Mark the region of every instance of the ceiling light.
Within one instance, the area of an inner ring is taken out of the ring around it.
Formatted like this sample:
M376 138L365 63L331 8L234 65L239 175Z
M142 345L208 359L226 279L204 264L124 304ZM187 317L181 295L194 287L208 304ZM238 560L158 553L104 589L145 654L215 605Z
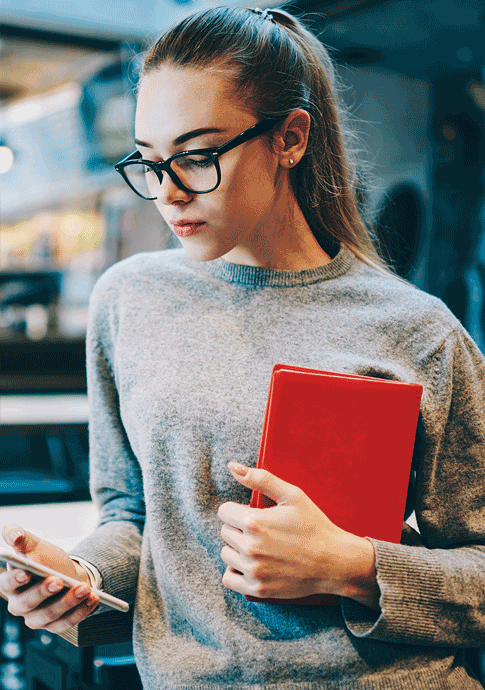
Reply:
M14 161L14 155L12 149L3 142L0 142L0 174L6 173L12 168Z

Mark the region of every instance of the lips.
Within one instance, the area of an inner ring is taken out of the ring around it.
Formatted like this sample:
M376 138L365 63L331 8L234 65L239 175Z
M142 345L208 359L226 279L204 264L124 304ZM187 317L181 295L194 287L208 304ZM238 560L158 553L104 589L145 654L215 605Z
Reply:
M205 222L200 222L185 220L177 221L172 223L173 228L176 235L180 237L185 237L196 234L205 224Z

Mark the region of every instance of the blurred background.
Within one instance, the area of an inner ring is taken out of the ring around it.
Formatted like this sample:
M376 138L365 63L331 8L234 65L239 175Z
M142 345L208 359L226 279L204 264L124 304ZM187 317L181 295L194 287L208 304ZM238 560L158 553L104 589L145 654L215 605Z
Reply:
M135 253L173 247L179 244L152 204L133 195L112 166L134 149L134 89L143 51L164 28L193 11L220 3L186 0L3 0L0 10L0 496L1 525L15 521L68 549L93 528L95 520L88 490L86 385L84 343L89 295L97 277L112 264ZM373 176L359 200L364 215L399 274L444 300L485 353L485 5L483 0L369 0L315 1L297 0L286 7L305 19L331 52L345 85L342 95L354 113L354 125L364 146L362 157L373 164ZM95 675L79 670L38 677L42 654L53 668L66 663L53 650L53 636L33 635L4 611L0 642L0 688L27 688L130 687L115 680L118 666L108 660L116 655L99 646ZM92 657L80 657L79 668L94 668ZM272 7L285 5L262 1L244 6Z

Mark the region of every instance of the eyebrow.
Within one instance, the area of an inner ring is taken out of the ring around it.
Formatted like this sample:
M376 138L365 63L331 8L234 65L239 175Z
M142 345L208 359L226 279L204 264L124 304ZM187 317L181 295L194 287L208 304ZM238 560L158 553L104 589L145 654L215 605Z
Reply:
M225 129L218 128L212 127L214 128L201 128L193 130L187 133L183 134L178 137L172 142L172 146L176 147L192 139L204 134L215 133L222 133L226 131ZM135 139L135 143L143 147L150 148L154 148L152 144Z

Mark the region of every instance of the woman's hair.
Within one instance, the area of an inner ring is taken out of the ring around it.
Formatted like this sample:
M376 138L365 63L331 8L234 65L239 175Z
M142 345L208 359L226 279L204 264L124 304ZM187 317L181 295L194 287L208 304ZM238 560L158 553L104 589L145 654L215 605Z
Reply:
M389 271L387 264L377 251L363 216L365 189L362 177L361 149L354 148L353 143L359 140L348 124L351 118L349 110L340 99L341 82L327 49L295 16L280 8L269 8L274 22L244 7L220 6L192 14L166 30L146 53L141 73L141 78L165 64L212 72L228 80L230 91L238 105L261 121L267 118L284 118L296 109L303 109L309 113L311 120L308 142L304 156L296 166L289 171L291 188L305 218L318 242L324 249L343 243L361 260L381 270ZM273 129L264 139L271 151Z

